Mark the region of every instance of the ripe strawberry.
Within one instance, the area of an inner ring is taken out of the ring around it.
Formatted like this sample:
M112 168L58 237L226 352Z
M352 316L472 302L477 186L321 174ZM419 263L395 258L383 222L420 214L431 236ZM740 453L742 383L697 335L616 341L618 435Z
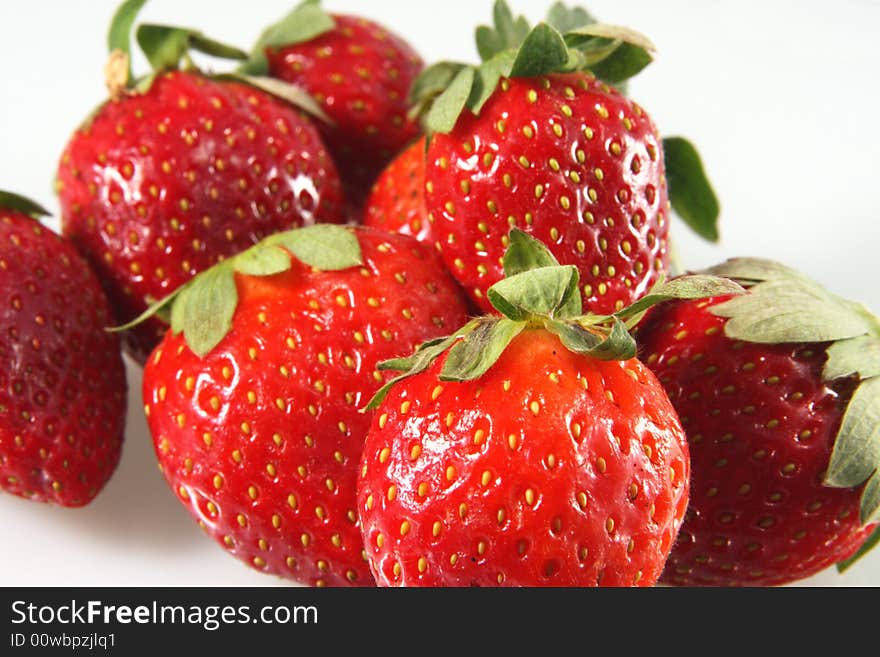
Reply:
M618 319L603 335L599 323L584 329L576 268L559 266L524 233L514 231L504 264L508 277L488 291L497 311L505 315L479 318L445 340L431 343L413 356L384 365L405 371L399 381L385 387L370 404L378 407L364 446L358 483L358 512L371 569L379 584L387 586L621 586L653 584L659 576L686 510L690 474L686 440L677 416L658 382L634 356L635 344ZM696 288L658 293L692 294Z
M391 162L381 173L373 187L365 207L363 224L391 232L411 235L420 241L433 245L435 241L431 225L427 220L424 198L425 172L425 139L419 139L400 153Z
M880 325L865 310L836 297L798 273L768 260L733 260L710 271L752 285L750 295L732 300L722 297L699 301L677 302L653 309L639 332L642 355L664 385L687 431L694 466L689 514L662 579L668 583L690 585L776 585L804 578L847 558L863 544L880 517L877 466L876 414L880 408Z
M544 22L529 32L496 12L496 37L489 38L484 27L476 34L484 63L478 68L442 63L424 72L413 93L425 103L442 88L427 114L426 125L432 135L426 161L426 210L443 257L455 277L484 310L491 310L485 291L502 277L501 260L510 226L518 226L546 244L561 263L579 267L583 301L594 313L614 313L646 293L669 268L668 237L671 204L665 174L664 143L649 116L640 106L606 83L621 81L650 62L650 42L629 30L593 24L562 33ZM693 148L681 140L672 143L678 197L711 194ZM698 221L705 220L704 233L713 233L715 218L708 203ZM684 168L679 161L683 150L693 157Z
M63 230L92 264L111 298L117 323L129 321L203 269L275 232L320 221L342 222L341 193L337 173L314 126L302 113L268 93L238 81L214 79L192 70L160 72L146 90L119 90L71 138L62 155L57 177ZM168 327L154 318L125 335L127 349L142 362Z
M367 229L316 226L280 234L198 276L172 303L172 328L145 366L143 392L148 421L161 467L169 484L207 533L235 556L259 570L316 585L369 585L373 583L363 557L355 501L357 465L370 417L358 410L387 378L375 368L379 361L407 350L465 320L463 298L432 252L410 238Z
M23 198L0 191L0 341L0 489L33 500L73 507L85 505L99 493L115 470L120 457L126 412L126 378L118 337L103 330L110 322L109 304L93 273L71 245L34 219L45 211Z
M267 29L255 47L251 60L244 69L255 74L268 74L302 88L319 103L332 122L318 125L341 174L348 202L358 208L362 206L377 175L393 156L419 133L418 124L406 116L409 108L408 95L412 83L423 67L422 59L405 40L378 23L358 16L325 13L318 2L307 0L276 24Z

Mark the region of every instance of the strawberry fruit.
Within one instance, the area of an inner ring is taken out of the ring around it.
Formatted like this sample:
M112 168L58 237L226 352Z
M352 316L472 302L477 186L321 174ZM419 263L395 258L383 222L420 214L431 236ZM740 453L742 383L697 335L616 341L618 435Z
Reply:
M672 584L740 586L782 584L807 577L835 563L845 562L866 540L880 517L876 425L880 410L880 324L866 309L837 297L799 273L772 261L738 258L708 271L738 280L750 288L750 294L732 300L722 297L697 301L681 301L654 308L639 332L642 356L662 382L681 417L691 448L693 477L690 509L662 579Z
M126 410L126 379L119 338L103 329L112 322L108 302L93 272L73 247L34 218L46 211L19 196L0 191L0 341L0 489L28 499L71 507L86 505L100 492L115 470L121 454Z
M404 352L464 321L464 300L433 252L411 238L372 230L320 225L279 234L203 273L171 299L171 329L145 365L143 392L146 412L162 472L176 495L207 532L232 554L256 569L315 585L371 585L373 581L365 562L356 512L355 489L358 461L371 416L358 411L388 377L376 369L377 362Z
M274 232L321 221L342 222L341 189L336 170L315 127L306 116L286 102L238 79L215 79L195 71L173 70L189 46L224 54L219 46L205 48L201 34L142 24L137 36L158 72L140 83L128 79L129 88L116 86L110 99L72 136L63 153L57 175L63 232L83 253L99 275L112 302L117 322L126 322L218 260L242 250ZM168 327L155 318L126 333L126 347L141 363ZM163 47L171 42L179 45L176 50Z
M578 266L583 303L596 313L616 312L646 293L669 268L668 235L672 199L707 237L714 238L717 206L695 151L681 138L672 144L673 163L664 159L664 143L646 111L610 85L624 81L651 61L651 42L631 30L590 22L586 15L555 8L550 21L530 30L523 20L515 21L503 1L495 9L496 27L477 30L477 44L484 61L479 67L444 62L429 68L415 83L413 97L426 110L426 127L431 136L425 164L426 210L443 257L454 276L485 311L492 310L485 291L503 276L501 262L510 226L516 226L544 242L561 263ZM675 195L667 191L666 168L670 163L675 172ZM707 202L694 212L693 197ZM694 157L682 161L681 153Z
M658 288L655 296L615 317L582 316L576 267L558 265L548 250L524 233L513 230L504 263L507 277L488 290L496 310L503 315L478 318L444 340L434 340L410 357L382 365L404 373L382 389L369 406L377 408L363 450L358 486L358 505L365 547L376 582L383 586L647 586L657 581L686 510L690 474L687 446L678 418L660 384L634 356L635 344L621 321L662 297L700 295L707 285L736 290L727 281L694 280L675 289Z
M343 179L347 200L359 211L377 175L393 156L418 135L419 125L408 116L408 94L413 81L423 68L423 62L414 49L402 38L378 23L359 16L326 13L315 0L306 0L278 22L268 28L260 38L243 70L256 75L268 74L301 88L318 102L331 121L318 125Z

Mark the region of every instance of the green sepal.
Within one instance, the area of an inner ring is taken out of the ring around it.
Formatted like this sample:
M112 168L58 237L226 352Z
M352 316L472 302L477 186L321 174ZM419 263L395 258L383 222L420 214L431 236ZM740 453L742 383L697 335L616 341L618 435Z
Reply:
M240 72L252 75L263 76L268 73L269 67L266 52L267 48L293 45L309 41L335 28L335 22L331 16L322 9L319 2L315 0L307 0L297 6L280 20L266 28L258 39L246 61L239 69Z
M28 198L8 191L0 190L0 209L4 209L13 210L29 216L36 219L42 216L49 216L51 213L42 206Z
M427 132L449 133L453 129L471 94L476 74L473 67L464 67L458 71L448 86L434 101L426 116L425 125Z
M469 334L452 346L439 376L441 381L465 381L479 378L495 363L509 344L526 326L526 322L517 322L502 316L502 318L491 318L478 324Z
M493 26L479 26L476 31L475 40L480 57L484 60L488 60L503 51L517 48L526 37L530 29L527 19L522 16L514 17L507 3L503 0L497 0L493 7Z
M560 2L555 2L548 10L545 21L563 34L597 22L591 14L581 7L566 7L564 3Z
M189 286L179 295L172 313L172 331L177 334L184 330L186 343L193 352L201 358L208 354L225 336L231 328L232 320L238 300L238 296L232 268L221 264L208 270L201 274L198 283ZM178 303L183 307L175 316Z
M436 97L446 90L459 71L467 66L465 64L448 61L440 61L426 68L414 80L410 90L409 99L411 107L408 114L410 119L416 119L427 109Z
M563 37L557 30L545 23L539 23L529 33L518 50L510 73L510 77L534 77L563 70L570 61L570 53Z
M120 51L125 54L129 63L128 68L127 85L131 83L133 79L131 64L131 32L135 21L146 0L124 0L119 6L114 14L109 27L107 37L108 52Z
M648 294L640 298L629 306L613 314L617 318L625 319L644 312L654 305L671 300L689 300L730 295L741 295L746 294L746 290L738 283L730 279L717 276L691 274L682 276L669 280L662 280L655 285Z
M653 61L651 53L655 50L655 46L645 35L630 28L602 23L593 23L565 32L565 40L568 45L582 54L584 67L588 67L598 78L610 84L618 85L637 74Z
M360 246L355 233L349 228L334 224L315 224L304 228L278 233L269 237L264 242L271 245L279 245L290 251L295 257L305 264L322 271L331 271L345 269L363 264Z
M475 77L467 103L467 107L475 114L479 114L482 108L495 91L502 77L510 77L514 63L515 52L508 50L497 54L475 69Z
M578 288L579 276L577 268L572 265L565 266L557 265L532 269L498 281L487 290L487 297L493 307L503 315L515 321L526 321L535 317L554 317L562 307L568 310L567 316L580 314L571 312L573 304L572 297L576 297L580 304L580 293Z
M880 446L880 377L874 377L860 382L847 406L836 438L823 483L829 486L843 488L858 486L867 481L860 500L860 518L863 525L880 521Z
M880 542L880 526L878 526L871 534L858 550L850 557L836 564L836 568L839 573L843 573L847 570L872 549Z
M863 379L880 376L880 338L873 335L864 335L849 339L837 341L827 348L827 359L823 369L823 379L830 380L856 375Z
M212 56L229 59L246 59L248 55L244 51L204 36L201 32L186 28L152 24L142 24L137 28L136 37L142 50L155 71L159 71L178 68L183 58L188 56L190 49Z
M603 360L627 360L632 358L636 355L637 345L624 323L613 317L611 330L603 337L571 320L565 321L553 320L545 322L545 327L551 332L558 336L565 347L573 352Z
M749 293L711 307L712 314L729 319L725 325L725 334L732 339L767 344L835 341L856 337L868 333L872 327L866 317L854 310L851 303L835 295L802 274L781 264L760 259L734 259L705 271L715 275L728 277L750 287Z
M320 104L299 86L293 85L276 78L238 73L226 73L214 76L216 79L237 81L246 84L287 102L329 125L334 125L333 120L325 113Z
M556 266L560 264L547 246L521 229L511 228L508 237L508 244L502 260L503 269L505 277L510 277L536 268Z
M399 382L428 368L434 360L453 345L458 339L474 330L480 323L481 319L476 319L466 324L453 334L425 342L410 356L403 357L384 361L378 364L377 369L385 371L389 370L402 371L400 375L391 379L379 389L360 412L365 412L377 408L387 395L391 388Z
M332 224L316 224L311 226L273 234L250 248L222 261L201 273L149 308L131 322L109 329L113 331L129 330L157 314L170 322L172 332L176 335L182 332L187 344L196 355L203 357L219 344L229 331L238 300L235 278L236 273L254 276L269 276L289 270L291 266L291 254L304 264L322 271L342 270L362 264L362 254L354 229Z
M699 154L694 146L687 140L681 137L668 137L663 139L664 160L669 199L673 210L697 235L711 242L719 241L718 219L720 212L720 205L710 182L707 177Z

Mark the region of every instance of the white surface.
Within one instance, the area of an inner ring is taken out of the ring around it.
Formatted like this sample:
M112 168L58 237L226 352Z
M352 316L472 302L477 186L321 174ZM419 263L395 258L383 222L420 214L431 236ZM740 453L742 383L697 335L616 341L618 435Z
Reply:
M880 292L874 268L880 245L877 181L880 134L875 124L878 104L876 26L880 24L880 3L869 0L839 0L833 3L783 1L597 0L585 3L601 20L628 25L647 33L658 47L656 61L631 84L630 93L652 115L663 135L684 134L698 144L723 204L723 245L704 245L677 224L674 228L682 261L689 268L706 266L735 255L761 255L782 260L825 282L833 290L880 310ZM86 509L64 510L0 495L0 585L270 585L284 583L246 568L206 538L171 494L158 472L141 408L139 370L129 367L130 401L126 443L120 468L103 493ZM18 2L0 1L0 80L0 186L32 197L58 212L51 186L59 153L74 126L103 98L104 34L116 0ZM330 11L357 13L378 19L407 38L429 62L444 59L474 60L471 26L490 19L492 0L446 0L427 9L427 3L396 0L323 0ZM248 48L263 26L284 14L296 0L188 0L151 0L141 15L144 20L194 26L215 37ZM842 577L830 570L801 583L824 586L880 586L880 548ZM540 19L550 0L511 0L515 10Z

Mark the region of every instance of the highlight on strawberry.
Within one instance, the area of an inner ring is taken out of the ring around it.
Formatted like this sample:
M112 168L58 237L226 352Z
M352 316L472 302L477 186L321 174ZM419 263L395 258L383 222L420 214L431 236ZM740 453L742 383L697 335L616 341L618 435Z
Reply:
M425 166L425 210L434 240L451 272L483 310L492 311L486 290L502 277L501 261L510 227L518 227L544 242L561 263L578 266L583 303L596 313L612 313L637 300L667 273L669 262L668 234L672 209L703 238L716 241L719 207L695 148L680 136L662 139L645 109L622 93L625 82L651 62L652 43L644 36L628 28L596 22L585 10L554 4L545 20L532 28L523 17L515 18L503 0L494 7L494 25L477 28L476 41L482 61L478 66L445 61L429 66L414 83L411 99L429 137Z
M657 581L685 514L691 470L686 439L674 409L653 374L635 358L636 345L627 328L652 305L665 300L741 293L743 288L729 280L707 276L689 276L658 285L638 302L609 316L583 312L577 267L560 265L545 246L519 229L512 229L503 263L506 277L487 290L496 313L474 319L449 336L427 342L410 356L382 363L379 368L402 371L376 394L367 407L375 411L362 453L357 506L369 566L379 586L650 586Z
M666 389L687 433L692 459L691 499L686 521L661 579L670 584L727 586L776 585L801 580L834 564L844 570L880 540L880 357L880 320L862 305L841 298L799 272L774 261L740 257L705 271L736 280L749 289L749 295L674 302L653 309L638 331L641 355Z
M363 205L374 181L384 166L420 132L418 123L408 115L410 86L423 68L422 59L408 42L381 24L360 16L325 12L319 0L305 0L262 34L241 70L255 75L269 75L294 85L308 94L318 103L330 120L317 125L341 174L351 220L360 224Z
M195 68L192 52L241 61L248 53L215 41L194 30L142 23L136 30L137 40L153 69L149 74L135 78L130 69L130 33L144 0L126 0L115 14L108 36L110 55L106 75L110 97L74 133L63 151L57 173L57 190L62 212L62 229L93 266L110 298L117 323L127 322L201 271L275 232L317 222L342 222L342 193L338 174L318 132L306 112L323 118L320 107L295 87L276 80L233 73L213 75ZM127 350L141 363L168 327L155 317L123 335Z
M99 494L115 471L120 458L125 428L127 385L119 338L103 330L111 321L110 306L93 272L73 247L38 220L49 212L30 200L10 192L0 191L0 299L0 399L0 490L28 499L70 507L85 506Z
M164 312L172 326L145 365L143 384L145 410L162 472L176 496L209 535L231 554L257 570L317 586L374 585L364 557L356 510L355 487L359 457L371 417L359 410L390 376L377 369L378 364L448 331L466 321L465 300L434 252L407 236L387 234L368 228L317 225L273 235L255 246L208 269L148 312Z

